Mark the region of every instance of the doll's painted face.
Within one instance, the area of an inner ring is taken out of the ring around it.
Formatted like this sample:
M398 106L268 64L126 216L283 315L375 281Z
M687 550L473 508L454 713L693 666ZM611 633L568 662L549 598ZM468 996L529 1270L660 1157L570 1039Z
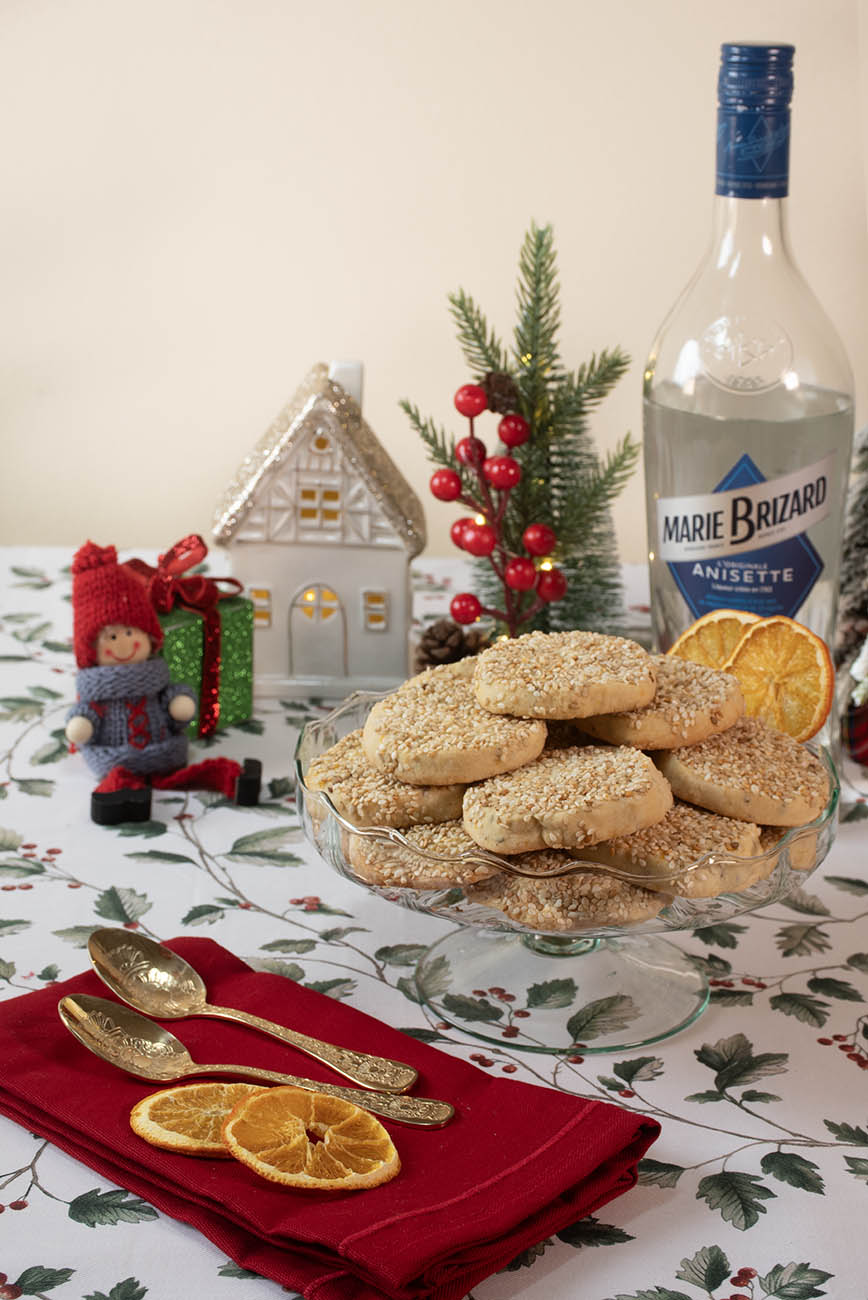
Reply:
M122 624L111 624L103 627L98 634L96 642L96 657L98 666L106 666L116 664L131 664L143 662L151 656L152 644L150 636L142 629Z

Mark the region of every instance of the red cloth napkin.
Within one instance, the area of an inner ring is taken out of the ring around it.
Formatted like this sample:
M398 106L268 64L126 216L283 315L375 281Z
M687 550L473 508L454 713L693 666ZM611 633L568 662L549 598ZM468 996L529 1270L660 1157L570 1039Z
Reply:
M209 939L182 938L170 944L204 976L210 1001L247 1010L341 1044L411 1062L420 1072L414 1092L454 1103L457 1117L442 1130L422 1130L388 1124L403 1166L395 1180L372 1190L340 1194L275 1187L235 1161L181 1156L152 1147L130 1131L129 1109L157 1086L128 1076L88 1052L63 1027L55 1007L65 993L109 994L92 972L0 1004L0 1111L169 1215L194 1226L237 1263L316 1300L460 1300L476 1283L505 1266L520 1252L591 1213L635 1184L636 1164L660 1132L657 1122L614 1106L492 1076L413 1039L356 1010L277 975L257 972ZM325 1067L258 1032L200 1017L171 1025L197 1062L256 1064L333 1083L341 1080Z

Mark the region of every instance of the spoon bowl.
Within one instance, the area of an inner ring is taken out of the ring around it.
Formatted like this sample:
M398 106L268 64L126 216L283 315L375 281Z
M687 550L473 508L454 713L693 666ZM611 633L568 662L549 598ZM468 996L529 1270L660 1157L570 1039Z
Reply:
M341 1098L386 1118L418 1127L442 1127L454 1116L454 1109L450 1103L433 1099L371 1093L245 1065L196 1063L186 1048L170 1031L128 1008L103 998L82 994L64 996L58 1003L58 1013L64 1025L80 1043L95 1055L126 1072L147 1080L167 1082L194 1075L221 1074L292 1086Z
M164 945L140 933L120 928L103 928L93 932L87 945L94 970L112 992L130 1006L149 1016L164 1020L208 1016L241 1023L266 1033L313 1057L361 1087L375 1091L401 1093L412 1087L418 1076L416 1070L405 1063L334 1045L243 1011L209 1004L203 978L186 960Z

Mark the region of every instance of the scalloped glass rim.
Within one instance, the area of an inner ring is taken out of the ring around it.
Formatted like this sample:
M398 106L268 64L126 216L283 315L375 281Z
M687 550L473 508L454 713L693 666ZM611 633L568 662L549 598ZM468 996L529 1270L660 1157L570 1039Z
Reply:
M309 789L304 778L311 761L343 736L362 726L372 705L393 692L355 692L324 717L304 725L296 746L295 767L298 805L306 837L328 863L348 879L383 898L416 911L425 912L459 924L529 935L541 933L538 929L522 925L496 910L468 899L461 888L422 890L375 885L359 876L350 865L345 850L346 836L354 834L390 845L401 845L420 858L432 861L461 861L461 855L450 858L412 848L398 830L382 827L356 827L340 815L327 794ZM826 857L835 837L840 786L835 766L827 749L809 744L805 746L825 764L830 782L830 795L825 809L814 821L785 831L779 841L763 854L749 859L737 859L740 865L778 858L769 875L743 891L701 899L673 898L655 918L623 926L590 925L575 929L546 932L564 937L603 938L626 934L650 934L699 928L723 922L778 901L807 880ZM791 865L794 848L808 848L810 836L815 839L809 864L798 868ZM720 859L707 853L690 865L697 867ZM504 860L481 850L479 855L496 865Z

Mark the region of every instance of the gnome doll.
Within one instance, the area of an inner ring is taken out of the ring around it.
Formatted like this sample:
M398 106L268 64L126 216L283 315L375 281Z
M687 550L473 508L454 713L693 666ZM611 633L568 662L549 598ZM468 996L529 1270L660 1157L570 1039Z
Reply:
M196 709L196 693L186 684L170 684L167 662L157 655L163 641L163 631L142 585L117 560L115 547L100 547L89 541L75 555L72 566L73 589L74 649L79 670L76 679L78 701L68 714L65 737L80 751L100 781L91 795L91 817L97 823L107 825L150 819L152 789L211 789L248 806L258 803L262 765L248 758L243 765L226 758L214 758L189 766L186 728Z

